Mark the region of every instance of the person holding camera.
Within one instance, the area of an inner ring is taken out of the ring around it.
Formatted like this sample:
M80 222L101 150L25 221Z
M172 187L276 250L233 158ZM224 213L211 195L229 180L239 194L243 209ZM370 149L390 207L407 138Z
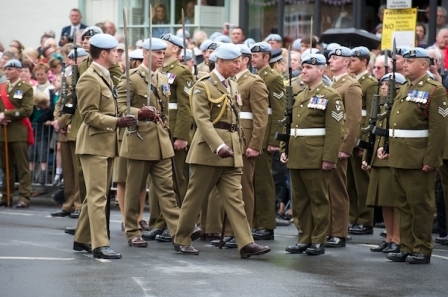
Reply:
M62 46L68 43L73 42L73 33L86 28L87 27L85 24L81 23L82 17L81 12L78 8L74 8L70 10L69 19L70 17L71 24L63 28L61 34L61 38L59 42L59 46Z

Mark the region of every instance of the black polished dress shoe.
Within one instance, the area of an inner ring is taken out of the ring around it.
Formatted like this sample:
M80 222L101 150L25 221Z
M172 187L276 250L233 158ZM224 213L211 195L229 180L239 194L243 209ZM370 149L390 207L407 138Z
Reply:
M349 231L350 234L359 235L368 235L373 234L373 227L371 226L366 226L362 224L356 224L358 225L354 225Z
M302 243L298 243L293 246L288 246L284 249L288 252L292 254L299 254L305 252L307 248L308 248L312 245L310 244Z
M225 245L226 243L234 238L233 236L225 236L223 239L223 244ZM220 239L215 239L217 240L212 240L210 244L214 246L219 247L219 245Z
M309 248L306 249L305 253L309 255L320 255L325 254L325 248L323 244L318 244L312 243Z
M191 235L190 236L191 240L194 241L200 238L202 234L202 230L199 227L195 226L193 231Z
M194 255L199 255L199 251L194 248L193 246L189 245L182 245L174 244L174 247L175 251L179 252L183 254Z
M254 255L260 255L265 254L271 251L271 248L268 246L262 246L255 243L252 243L245 246L239 251L240 253L241 258L247 258Z
M369 249L373 252L383 252L385 248L387 248L389 245L390 244L385 241L384 241L376 247L373 247Z
M257 240L274 240L274 230L264 229L259 229L254 233L252 234L254 239Z
M114 251L108 246L103 246L105 247L99 247L94 249L93 252L93 258L110 259L121 259L122 257L123 256L119 253L117 253Z
M327 241L325 244L326 247L337 248L344 247L346 246L346 242L345 238L333 236L331 236Z
M76 227L66 227L64 232L71 235L75 235L76 229Z
M91 245L89 244L85 244L74 241L73 246L73 250L78 251L87 251L88 253L92 253Z
M400 246L397 244L393 242L390 242L387 247L383 250L383 253L396 253L400 251Z
M155 237L158 235L162 234L164 231L164 229L155 228L148 231L143 231L142 234L142 238L146 240L151 241L155 240Z
M148 245L148 243L140 236L136 236L127 241L129 245L129 246L136 247L147 247Z
M61 210L54 212L53 211L50 215L53 217L64 217L69 216L72 214L69 212L67 212L61 209Z
M235 237L234 237L229 241L224 244L224 246L227 248L238 248L238 246L237 241Z
M160 234L155 237L155 240L161 242L172 242L172 238L170 234L169 229L167 228Z
M444 236L446 237L437 237L435 240L436 243L444 245L448 245L448 236Z
M387 237L387 231L383 230L385 231L381 231L380 234L381 237Z
M408 253L404 252L398 252L394 253L388 253L387 256L388 259L394 262L406 262L406 260L409 255Z
M348 226L348 231L350 232L353 227L357 225L355 224L353 224L349 223Z
M416 253L409 255L405 262L407 262L411 264L429 264L430 262L430 258L432 257L419 253Z
M70 214L70 218L77 219L79 218L80 214L80 210L76 210Z

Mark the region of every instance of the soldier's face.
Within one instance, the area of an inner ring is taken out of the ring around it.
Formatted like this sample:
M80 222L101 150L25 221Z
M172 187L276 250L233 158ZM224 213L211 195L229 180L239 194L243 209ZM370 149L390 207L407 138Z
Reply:
M351 58L350 71L356 75L357 74L361 73L363 71L363 67L362 63L360 59L356 57Z
M117 56L117 51L114 47L114 49L110 49L109 51L105 51L106 53L106 59L109 66L110 67L116 64Z
M211 49L207 49L209 50L206 50L204 56L205 64L208 65L209 63L209 59L210 55L215 51Z
M404 61L403 68L403 72L405 77L412 81L420 77L426 72L427 66L427 65L424 59L410 58L405 58Z
M152 51L152 65L151 70L154 71L158 68L162 67L165 56L165 50L159 50L157 51Z
M329 66L330 70L336 74L336 75L340 73L341 71L346 70L349 65L349 63L350 59L348 58L334 55L333 54L329 60Z
M400 55L396 55L396 68L398 72L401 72L403 70L404 58Z
M252 67L256 69L260 69L264 67L267 63L266 62L266 58L265 60L264 56L269 56L263 53L252 53Z
M83 37L82 38L82 45L85 51L90 52L90 45L89 38L90 40L91 36L85 36Z
M14 82L19 78L20 72L21 69L17 68L10 67L6 67L5 70L5 75L8 80L12 82Z
M226 78L231 77L235 75L239 72L241 65L241 59L240 57L232 60L219 60L219 72Z
M303 64L302 67L302 81L307 84L309 85L313 85L317 82L322 79L323 72L324 68L308 64Z

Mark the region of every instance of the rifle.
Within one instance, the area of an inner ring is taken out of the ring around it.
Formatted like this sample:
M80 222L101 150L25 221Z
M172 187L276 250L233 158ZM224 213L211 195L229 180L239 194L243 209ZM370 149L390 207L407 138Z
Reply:
M182 7L181 14L182 23L183 41L183 61L186 66L187 64L187 49L186 38L185 21L184 14L184 10Z
M357 146L362 149L366 150L366 161L370 166L374 153L374 149L376 134L372 132L377 129L376 125L378 116L379 108L379 100L380 96L378 94L374 94L373 96L371 109L369 121L369 125L365 128L361 128L361 134L365 134L369 133L368 141L367 142L360 139L358 141Z
M196 57L194 51L195 50L192 50L192 54L193 62L194 69L193 74L195 78L195 81L199 80L198 79L198 73L197 62Z
M61 110L61 114L69 114L73 115L74 114L76 110L77 104L76 85L79 78L79 72L77 62L78 55L77 53L76 34L76 30L73 30L73 44L74 58L74 62L72 66L72 75L71 88L71 92L70 94L65 96L64 104L62 106ZM68 99L71 99L71 101L67 103Z
M62 69L61 73L62 77L61 86L61 96L60 94L61 100L61 105L62 107L65 106L66 102L67 94L67 85L66 68L66 64L64 61L62 64ZM61 116L62 114L62 109L61 107L60 114Z
M293 91L292 86L292 76L291 55L291 51L289 46L288 53L288 63L289 81L289 85L285 87L286 96L285 111L285 116L282 120L278 121L281 126L285 126L285 133L281 133L277 132L275 134L275 139L281 141L285 142L286 145L285 150L286 157L289 153L289 144L290 134L292 119L292 108L294 101Z

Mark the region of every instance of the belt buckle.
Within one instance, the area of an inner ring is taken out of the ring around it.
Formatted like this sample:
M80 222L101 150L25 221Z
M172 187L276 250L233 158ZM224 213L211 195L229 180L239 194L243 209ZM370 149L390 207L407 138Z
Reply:
M230 132L235 132L236 130L236 124L232 123L230 125Z

